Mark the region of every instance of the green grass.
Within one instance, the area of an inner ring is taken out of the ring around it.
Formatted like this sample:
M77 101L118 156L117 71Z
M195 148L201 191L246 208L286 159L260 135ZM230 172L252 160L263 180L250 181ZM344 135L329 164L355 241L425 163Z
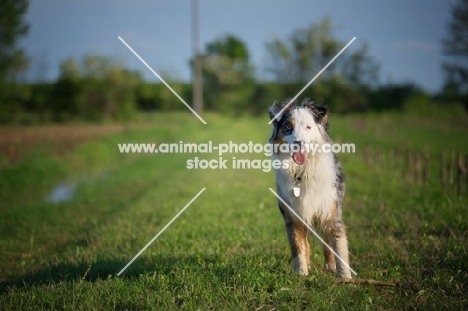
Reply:
M347 195L344 207L344 218L348 228L352 267L363 278L403 283L403 288L337 284L332 275L322 272L322 248L316 238L311 237L313 270L308 277L294 276L283 223L275 198L267 188L275 185L273 172L258 170L187 170L185 161L194 157L218 159L216 154L172 154L168 155L120 154L116 143L173 142L266 142L271 131L266 119L232 118L207 114L205 126L190 114L159 114L149 117L153 127L133 129L88 142L57 158L43 147L17 163L0 167L0 310L176 310L180 309L219 310L315 310L390 309L459 310L468 308L467 289L468 285L467 198L443 192L434 177L427 186L409 182L390 171L368 167L363 158L363 148L368 145L385 150L393 147L427 151L436 154L448 148L468 153L466 120L436 120L386 115L331 117L332 137L344 142L355 142L356 154L340 155L347 178ZM119 278L115 274L203 188L207 189ZM50 190L63 181L76 186L74 200L55 204L43 200ZM227 154L223 158L252 158L260 157L252 154Z

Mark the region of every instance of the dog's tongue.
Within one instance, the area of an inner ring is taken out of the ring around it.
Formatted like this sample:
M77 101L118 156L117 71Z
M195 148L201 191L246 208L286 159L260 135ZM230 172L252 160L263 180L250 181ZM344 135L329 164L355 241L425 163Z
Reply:
M301 165L305 163L306 159L306 151L299 151L301 152L297 152L293 153L293 160L299 165Z

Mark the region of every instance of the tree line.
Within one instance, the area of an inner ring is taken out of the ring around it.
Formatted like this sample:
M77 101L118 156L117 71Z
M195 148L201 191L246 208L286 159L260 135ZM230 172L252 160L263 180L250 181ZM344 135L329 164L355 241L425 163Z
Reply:
M94 120L130 118L135 111L161 111L185 109L163 84L145 82L140 72L128 70L122 60L104 55L88 54L79 59L69 58L61 62L58 79L52 83L24 83L18 78L28 67L28 59L23 50L17 47L18 38L27 34L29 27L23 20L28 6L28 0L6 0L0 15L0 118L1 123L16 122L22 123L37 122L66 121L79 119ZM203 92L205 110L234 114L262 114L275 99L292 97L346 45L335 36L336 28L330 18L326 17L319 22L294 31L286 38L276 37L265 43L267 58L266 74L259 79L255 66L252 62L247 45L238 37L228 34L207 43L201 56L203 67ZM397 84L380 84L379 79L379 62L369 54L369 46L365 43L342 54L301 96L313 99L319 103L329 105L335 113L378 111L403 111L412 113L437 115L465 113L468 108L468 24L468 0L460 0L452 7L452 18L447 28L447 37L441 42L448 60L443 64L445 75L445 86L439 94L431 95L413 83ZM183 98L192 99L192 85L171 79L167 74L166 79Z

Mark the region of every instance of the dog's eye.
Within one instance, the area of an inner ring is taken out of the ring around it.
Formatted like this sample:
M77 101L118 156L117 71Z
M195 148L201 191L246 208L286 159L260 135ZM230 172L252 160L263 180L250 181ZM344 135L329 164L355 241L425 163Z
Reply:
M288 124L284 126L284 128L287 132L288 131L292 130L292 126Z
M306 129L309 130L311 129L311 126L306 126Z

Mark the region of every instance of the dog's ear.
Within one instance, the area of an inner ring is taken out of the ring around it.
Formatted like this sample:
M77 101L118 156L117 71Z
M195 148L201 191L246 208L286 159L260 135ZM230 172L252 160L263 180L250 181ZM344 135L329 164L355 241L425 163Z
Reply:
M287 108L282 112L281 112L286 105L290 102L290 99L286 99L278 102L275 102L268 108L270 120L273 120L272 124L273 126L272 133L269 140L270 143L273 143L277 136L278 130L278 126L279 122L283 116L295 106L294 102L287 106Z
M282 117L280 116L277 118L273 119L275 117L276 115L274 108L275 103L273 105L269 107L269 114L270 120L274 119L273 120L272 124L273 126L272 133L269 139L269 143L273 143L277 136L278 128L278 120Z
M320 106L316 105L312 102L308 100L304 102L303 101L302 106L306 107L311 112L314 117L316 123L321 124L324 128L324 129L328 131L328 113L329 109L328 106Z
M318 120L323 126L327 131L328 129L328 114L329 108L326 106L316 106L316 107L318 114Z
M281 119L283 115L290 111L295 107L295 103L293 102L290 104L291 99L283 99L283 100L276 102L273 103L269 108L269 112L270 120L274 119L275 118L274 122L279 122ZM286 108L283 112L284 107L286 107Z
M274 107L275 103L273 105L268 108L268 111L270 120L272 120L275 116L276 115ZM274 123L278 122L277 121L277 119L273 120ZM280 115L278 119L282 118L281 117Z

